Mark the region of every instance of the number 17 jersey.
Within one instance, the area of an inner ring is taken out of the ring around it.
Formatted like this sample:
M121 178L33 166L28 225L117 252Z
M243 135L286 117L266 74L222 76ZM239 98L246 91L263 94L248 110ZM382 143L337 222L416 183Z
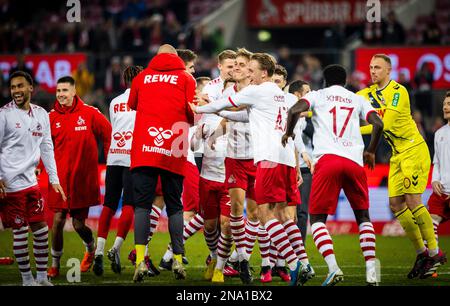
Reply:
M368 114L375 111L371 105L363 98L355 94L341 86L335 85L316 91L312 91L303 97L309 104L313 114L312 120L314 128L314 134L313 141L314 147L313 154L315 163L325 154L333 154L347 158L363 166L363 156L364 144L360 130L360 119L367 120Z

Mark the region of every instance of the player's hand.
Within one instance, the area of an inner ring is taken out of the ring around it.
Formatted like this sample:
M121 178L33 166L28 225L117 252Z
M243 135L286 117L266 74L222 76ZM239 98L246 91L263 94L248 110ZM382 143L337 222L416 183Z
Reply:
M443 188L442 184L438 181L434 181L433 183L432 181L432 188L434 193L441 197L443 196Z
M210 102L207 94L197 94L199 95L195 95L194 100L193 102L198 105L201 106L208 104Z
M368 166L370 170L373 170L375 166L375 155L376 154L365 151L363 154L364 163Z
M300 115L301 118L305 118L309 117L309 111L304 111L306 112L301 112Z
M197 109L197 105L193 103L188 103L191 109L194 114L197 114L196 107Z
M297 167L297 187L300 187L303 182L303 179L300 171Z
M54 190L56 193L60 193L61 196L64 202L65 200L66 202L67 198L65 194L63 189L60 184L52 184L52 186Z
M2 199L6 197L6 185L4 181L2 180L0 180L0 199Z
M315 173L314 172L314 164L312 160L306 152L303 152L302 155L302 157L307 166L310 170L311 174Z
M292 137L292 139L295 139L295 134L293 133L292 135L288 135L286 132L282 137L282 140L281 141L284 148L288 142L290 137Z
M215 150L216 137L214 137L214 133L215 134L214 132L208 139L208 143L209 147L213 150Z

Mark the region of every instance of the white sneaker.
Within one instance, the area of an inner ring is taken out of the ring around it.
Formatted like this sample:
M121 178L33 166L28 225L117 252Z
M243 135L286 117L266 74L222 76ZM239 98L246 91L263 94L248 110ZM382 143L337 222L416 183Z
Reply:
M322 286L333 286L340 282L344 280L344 276L342 271L338 268L338 269L332 272L328 273L327 277L323 283L322 282Z
M377 262L376 260L371 260L366 262L366 282L368 286L378 286L378 280L377 264L376 266Z
M36 286L55 286L47 279L43 279L37 280L36 278L35 285Z

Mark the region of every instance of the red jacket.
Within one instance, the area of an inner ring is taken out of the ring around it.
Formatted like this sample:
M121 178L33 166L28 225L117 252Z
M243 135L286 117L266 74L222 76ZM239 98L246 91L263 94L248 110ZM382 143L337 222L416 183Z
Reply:
M88 207L100 204L100 193L98 177L98 152L97 139L103 140L103 147L106 157L109 149L111 138L111 125L104 115L96 108L85 104L77 95L71 107L63 107L56 100L54 108L49 115L56 162L60 183L68 199L66 202L63 202L60 195L54 192L50 185L48 197L49 208L68 209L76 209Z
M161 168L177 174L184 175L184 165L186 161L188 145L188 130L194 119L194 115L187 102L193 102L196 84L194 79L189 73L185 72L185 66L182 60L176 55L163 53L155 56L150 62L148 67L137 76L133 80L128 103L131 109L137 110L131 152L131 169L138 167L145 166Z

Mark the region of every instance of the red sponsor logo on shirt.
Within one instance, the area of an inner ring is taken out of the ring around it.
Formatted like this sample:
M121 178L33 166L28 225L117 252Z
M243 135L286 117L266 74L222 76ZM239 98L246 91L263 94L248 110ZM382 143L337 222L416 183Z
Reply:
M132 139L133 135L134 134L130 131L124 131L122 132L117 132L113 135L113 139L117 142L117 146L120 148L124 147L129 140Z

